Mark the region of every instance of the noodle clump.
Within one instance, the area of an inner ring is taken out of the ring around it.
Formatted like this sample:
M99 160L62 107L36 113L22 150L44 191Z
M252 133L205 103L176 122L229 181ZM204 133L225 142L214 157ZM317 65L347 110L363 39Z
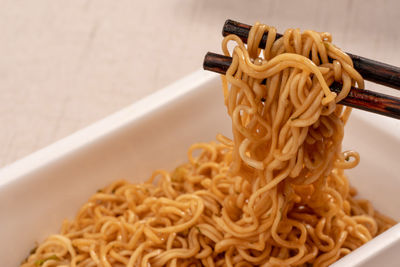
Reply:
M232 121L233 141L222 135L217 135L217 142L197 143L191 146L188 152L188 161L171 172L157 170L145 184L132 184L125 181L117 181L95 194L81 208L73 221L65 221L59 234L49 236L27 259L22 266L228 266L327 266L373 238L393 225L394 221L376 212L368 201L354 199L355 190L350 187L343 170L357 166L359 155L353 151L342 152L341 147L345 125L351 110L336 103L346 96L353 85L363 88L364 83L348 55L332 44L330 34L292 29L288 30L277 40L275 28L256 23L250 31L247 48L236 35L227 36L222 43L224 53L234 58L223 80L225 103ZM342 83L344 88L338 95L330 91L328 86L335 81ZM262 37L268 31L265 49L258 48ZM228 49L228 41L237 42L231 55Z

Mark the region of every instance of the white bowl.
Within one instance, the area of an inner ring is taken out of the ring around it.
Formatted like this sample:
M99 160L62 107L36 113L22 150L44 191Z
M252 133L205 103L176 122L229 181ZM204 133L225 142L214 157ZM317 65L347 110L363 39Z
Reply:
M214 140L218 131L230 136L230 123L223 102L219 76L203 71L198 71L112 115L9 166L0 170L0 266L16 266L26 257L37 242L41 242L48 235L58 231L64 218L73 218L79 207L98 189L117 179L126 178L132 181L140 182L148 178L153 170L162 168L169 169L186 160L187 148L194 142ZM370 199L378 210L398 220L400 219L400 165L398 161L400 138L400 123L395 120L359 111L355 111L347 128L344 149L357 149L361 154L361 164L350 172L350 182L358 188L361 196ZM397 266L400 261L400 253L394 253L400 250L400 223L334 264L336 266Z

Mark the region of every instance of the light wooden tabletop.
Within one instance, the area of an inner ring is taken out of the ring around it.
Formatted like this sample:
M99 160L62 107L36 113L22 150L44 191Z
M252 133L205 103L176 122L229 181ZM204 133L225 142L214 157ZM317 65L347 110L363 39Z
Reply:
M279 0L270 1L194 0L143 1L121 0L116 1L106 0L40 0L32 1L0 0L0 168L128 105L201 67L204 54L208 51L220 52L221 30L225 19L230 18L251 24L257 21L276 26L280 32L289 27L332 32L334 43L346 51L388 63L400 66L400 0L385 0L287 1ZM376 88L367 83L369 89Z

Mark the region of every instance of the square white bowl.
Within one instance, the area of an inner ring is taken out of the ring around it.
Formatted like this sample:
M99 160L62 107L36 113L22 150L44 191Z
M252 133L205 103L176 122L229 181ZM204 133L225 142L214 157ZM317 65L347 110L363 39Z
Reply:
M148 178L155 169L172 169L177 165L185 161L188 147L194 142L214 140L216 134L220 132L229 136L231 131L230 120L226 114L218 75L198 71L110 116L21 160L0 170L0 266L17 266L27 255L36 242L41 242L47 235L57 232L64 218L73 218L81 205L98 189L117 179L125 178L131 181L141 182ZM350 181L359 191L361 197L370 199L378 210L398 220L400 219L400 165L398 161L400 138L400 123L396 120L355 110L346 129L344 148L358 150L361 155L361 164L349 172ZM400 223L389 230L337 262L333 266L399 266L400 253L394 253L400 250Z

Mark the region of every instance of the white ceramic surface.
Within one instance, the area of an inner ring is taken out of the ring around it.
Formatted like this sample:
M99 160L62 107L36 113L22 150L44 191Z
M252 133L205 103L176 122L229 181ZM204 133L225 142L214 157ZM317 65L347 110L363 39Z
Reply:
M179 163L185 161L187 149L192 142L213 140L218 132L230 135L230 123L224 109L219 77L203 71L198 71L175 83L100 121L1 170L0 177L0 266L16 266L25 258L36 241L42 241L45 236L58 230L64 218L72 218L77 210L97 189L106 185L115 179L126 178L132 181L142 181L149 177L153 170L161 168L172 169ZM361 154L361 164L349 173L351 183L358 188L361 196L370 199L379 210L399 220L400 216L400 165L397 161L400 141L400 123L394 120L363 112L355 111L347 128L344 149L357 149ZM388 231L336 263L334 266L397 266L400 261L400 253L393 253L400 248L400 224Z

